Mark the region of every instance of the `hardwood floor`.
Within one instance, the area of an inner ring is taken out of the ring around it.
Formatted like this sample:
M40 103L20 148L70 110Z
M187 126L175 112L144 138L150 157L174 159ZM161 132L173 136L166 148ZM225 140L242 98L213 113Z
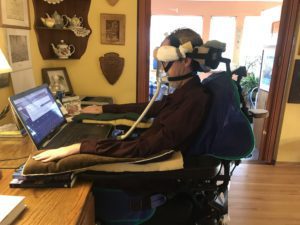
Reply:
M236 170L233 175L229 194L229 205L230 225L300 225L300 165L286 165L280 164L275 166L271 165L241 164Z

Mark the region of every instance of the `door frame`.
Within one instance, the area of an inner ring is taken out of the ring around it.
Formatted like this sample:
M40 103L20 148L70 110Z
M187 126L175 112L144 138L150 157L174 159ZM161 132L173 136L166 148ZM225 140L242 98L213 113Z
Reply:
M267 102L267 109L269 112L269 116L265 121L263 127L263 131L260 145L261 153L259 157L259 160L269 163L275 163L277 156L282 125L284 112L286 103L287 85L289 68L293 65L291 62L293 55L293 48L297 35L296 31L297 19L300 15L300 1L296 0L283 0L278 38L275 55L269 94Z
M288 79L288 72L292 55L293 45L293 41L297 35L296 32L297 19L299 15L300 1L296 0L283 0L280 24L278 38L276 49L271 83L267 103L267 109L269 112L269 116L264 122L262 139L260 145L261 154L260 155L259 160L269 163L274 163L277 156L277 149L278 147L285 106L286 83ZM148 102L149 70L150 29L151 15L151 0L138 0L138 32L137 55L137 91L136 96L137 102Z

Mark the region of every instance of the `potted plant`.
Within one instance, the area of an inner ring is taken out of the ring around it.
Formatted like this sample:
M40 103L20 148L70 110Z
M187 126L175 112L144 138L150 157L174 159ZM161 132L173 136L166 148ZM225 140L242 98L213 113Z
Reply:
M257 58L251 62L246 63L247 76L246 76L242 78L240 83L242 90L243 95L245 100L246 100L248 107L252 108L256 107L255 106L254 102L256 101L256 96L258 89L259 83L259 79L256 75L255 77L254 69L261 60L260 58Z

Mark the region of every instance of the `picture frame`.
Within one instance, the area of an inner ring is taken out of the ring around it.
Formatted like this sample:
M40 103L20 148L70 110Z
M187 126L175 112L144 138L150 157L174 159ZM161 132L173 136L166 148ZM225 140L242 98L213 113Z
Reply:
M125 30L126 16L123 14L100 14L101 34L101 44L121 45L125 45Z
M57 91L62 91L67 95L73 95L73 91L66 68L64 67L57 67L55 68L43 68L42 71L42 77L43 83L47 83L52 93L55 95Z
M30 29L30 25L29 8L28 0L0 0L0 27L16 28L29 29Z
M300 60L296 60L295 62L292 79L289 92L288 103L300 103Z
M272 72L275 55L275 46L271 45L273 46L266 46L263 51L262 60L261 70L259 88L261 89L268 92L269 90L272 77Z
M10 63L14 72L30 68L32 67L32 63L30 47L30 34L29 30L15 29L9 28L8 27L7 32L8 50Z

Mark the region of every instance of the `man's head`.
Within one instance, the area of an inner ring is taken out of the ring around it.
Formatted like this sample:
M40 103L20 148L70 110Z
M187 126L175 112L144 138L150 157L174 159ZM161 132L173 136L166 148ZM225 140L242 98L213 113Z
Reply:
M194 47L203 45L203 42L199 34L192 30L187 28L179 29L174 31L168 36L165 39L160 46L173 46L175 50L179 54L180 48L183 47L182 45L190 43L192 45L188 47L191 51ZM200 66L198 62L195 61L188 57L179 57L178 59L164 62L162 61L163 66L165 70L171 78L178 77L194 72L195 73L200 70ZM171 84L177 88L181 86L188 80L179 80L181 81L176 81Z

